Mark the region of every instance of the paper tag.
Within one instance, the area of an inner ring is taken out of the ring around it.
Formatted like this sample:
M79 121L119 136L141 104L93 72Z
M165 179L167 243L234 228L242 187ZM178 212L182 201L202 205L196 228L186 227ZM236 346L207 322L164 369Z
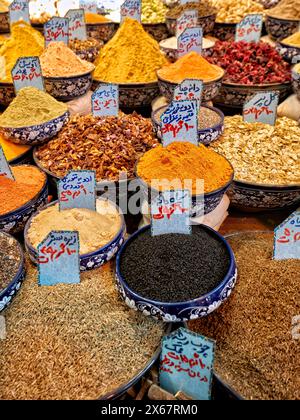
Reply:
M79 3L79 8L81 8L85 10L86 12L93 13L97 14L98 10L97 9L97 1L85 0L80 0Z
M72 9L67 12L68 13L64 16L69 19L69 39L71 40L75 39L82 40L86 40L87 38L86 26L85 21L85 13L83 9Z
M276 120L277 116L277 108L279 100L279 94L276 92L258 92L252 96L244 103L243 110L243 118L245 122L253 123L254 122L259 122L272 125L275 125Z
M44 33L46 46L51 42L57 42L61 41L68 45L69 37L69 19L61 17L54 17L44 24Z
M15 180L10 167L4 153L2 146L0 144L0 176L4 176L12 180Z
M92 112L94 116L117 116L119 111L119 92L118 85L114 84L100 84L97 89L92 96Z
M175 141L183 141L190 142L198 146L198 119L197 100L184 100L182 101L172 101L171 103L161 117L162 142L164 147Z
M184 29L197 27L198 23L198 11L196 10L186 10L176 21L176 37L178 38L181 33L185 31L186 30Z
M38 247L38 263L39 275L38 282L40 286L52 286L60 283L73 284L80 283L80 270L79 247L79 235L77 231L52 231Z
M20 20L22 20L30 24L29 5L29 4L28 0L14 0L9 6L9 12L10 24L17 22Z
M96 186L96 182L95 171L85 170L80 170L78 171L71 171L62 179L58 183L58 188L59 210L61 211L66 209L77 208L85 208L96 212L96 194L95 190Z
M44 85L44 81L41 68L39 57L20 57L17 61L11 72L15 90L16 93L21 89L25 87L34 87L38 89L43 91L45 90Z
M178 57L181 57L188 53L192 51L194 51L201 55L202 51L203 32L201 27L195 27L193 28L188 28L186 29L178 36L177 41L177 49Z
M174 95L173 100L175 101L190 100L196 100L198 113L201 105L202 92L203 88L203 81L195 79L185 79L182 83L177 86L174 91Z
M164 337L162 341L162 350L160 364L159 381L162 388L174 395L179 391L183 392L188 396L196 400L209 400L211 397L211 389L215 350L215 341L212 340L183 328L180 328L168 336Z
M5 340L6 338L6 324L4 316L0 315L0 340Z
M191 198L189 190L172 190L170 191L166 191L160 192L151 204L151 234L154 236L172 233L189 234L192 232L190 222L189 213L191 206Z
M238 23L236 29L235 38L235 42L243 41L248 42L256 42L256 43L260 41L263 23L263 15L259 14L249 14Z
M275 228L274 235L274 259L278 260L293 259L300 259L300 209L298 209L282 223L282 224Z
M126 0L121 6L120 10L121 14L121 23L127 17L134 19L140 22L141 22L141 1L139 0Z

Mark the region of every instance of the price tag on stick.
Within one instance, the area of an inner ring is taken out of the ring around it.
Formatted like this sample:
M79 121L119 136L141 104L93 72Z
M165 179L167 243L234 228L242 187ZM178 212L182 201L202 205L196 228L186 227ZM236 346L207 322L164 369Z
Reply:
M243 110L243 118L245 122L253 123L254 122L259 122L272 125L275 125L276 120L277 116L277 108L279 100L279 94L276 92L264 92L262 91L252 96L244 103Z
M183 12L183 13L176 21L176 36L178 39L178 36L188 28L192 28L197 27L198 23L198 11L196 10L190 10Z
M0 144L0 176L3 176L12 180L15 180L13 175L9 164L6 159L2 146Z
M162 350L160 363L159 380L162 388L174 395L180 391L196 400L209 400L211 397L211 388L215 349L215 341L212 340L183 328L180 328L168 336L164 337L162 343Z
M190 100L196 100L197 102L197 107L198 111L199 111L201 104L202 93L203 87L203 81L195 79L185 79L182 83L177 86L174 91L174 95L173 100L175 101Z
M29 5L29 4L28 0L14 0L9 6L9 12L10 24L22 20L30 24Z
M86 12L93 13L97 14L98 10L97 5L97 1L87 0L80 0L79 3L79 8L81 8L85 10Z
M68 45L69 39L69 20L68 18L58 17L54 17L44 24L44 34L46 46L51 42L56 42L61 41Z
M300 259L300 208L286 219L282 224L275 228L274 235L274 260L296 259Z
M77 171L70 171L63 179L59 181L58 186L59 211L67 209L74 208L85 208L96 212L96 195L95 190L96 186L95 171L83 170Z
M34 87L43 91L45 90L41 67L39 57L20 57L17 61L11 72L15 90L16 93L21 89L25 87Z
M52 286L60 283L73 284L80 283L80 270L79 247L79 234L75 231L52 231L38 247L38 263L39 275L38 282L40 286Z
M191 229L189 213L191 206L191 198L189 190L172 190L168 191L160 192L151 204L151 232L153 236L172 233L189 234L191 233Z
M263 16L260 14L249 14L238 23L236 28L235 39L236 42L242 41L249 42L254 42L258 43L260 41L263 23Z
M140 22L141 22L141 0L126 0L121 6L120 10L121 12L121 23L127 17L134 19Z
M181 57L192 51L194 51L201 55L202 51L203 32L201 27L194 27L192 28L188 28L183 31L178 37L177 39L177 43L178 57Z
M69 19L69 37L72 41L73 39L86 40L87 36L85 20L85 14L83 9L72 9L67 12L67 13L65 17Z
M162 141L164 147L175 141L181 141L190 142L198 146L198 119L197 100L184 100L182 101L173 101L162 115L160 121L161 121Z
M100 84L97 89L92 96L92 112L94 116L117 116L119 111L119 92L118 85L114 84Z

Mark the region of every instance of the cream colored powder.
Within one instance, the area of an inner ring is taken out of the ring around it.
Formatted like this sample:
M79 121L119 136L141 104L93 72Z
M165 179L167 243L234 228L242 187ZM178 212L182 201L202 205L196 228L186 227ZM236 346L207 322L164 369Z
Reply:
M28 231L28 238L31 245L36 249L51 231L56 230L78 231L80 243L80 254L83 255L94 251L108 244L116 235L120 229L121 225L121 217L115 208L110 202L103 200L97 200L97 213L87 209L75 209L65 210L60 212L57 204L41 211L38 215L34 217Z

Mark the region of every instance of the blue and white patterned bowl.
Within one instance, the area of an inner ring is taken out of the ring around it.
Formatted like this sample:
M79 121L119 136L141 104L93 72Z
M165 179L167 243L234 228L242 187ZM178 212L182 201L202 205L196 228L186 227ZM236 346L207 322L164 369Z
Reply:
M62 115L42 124L32 126L15 128L5 127L0 127L0 130L6 139L14 143L32 146L36 145L40 145L46 142L57 134L68 121L69 119L69 112L67 111Z
M265 19L265 23L267 32L272 39L277 40L281 40L291 35L296 32L297 32L299 25L300 21L296 20L292 20L280 18L273 17L267 15Z
M202 98L202 102L208 102L213 100L218 95L222 85L222 81L225 73L221 77L209 82L203 82ZM174 83L166 80L162 78L158 75L158 82L159 88L161 95L166 97L168 101L172 102L173 98L175 89L178 85L178 83Z
M0 230L12 234L16 234L22 232L28 220L35 212L46 204L48 200L48 188L47 177L45 177L45 181L43 186L40 192L31 200L27 203L21 207L15 210L4 215L0 216Z
M19 290L25 278L26 273L25 266L25 261L23 251L21 246L15 238L11 238L17 243L19 249L19 253L21 257L21 260L19 265L17 274L6 287L2 290L0 290L0 313L6 308L10 305L13 299ZM10 237L7 233L2 232L2 233Z
M211 127L204 129L198 129L199 143L206 145L208 145L214 141L219 138L219 136L223 133L224 129L224 114L217 108L206 105L202 105L201 108L208 108L209 109L215 112L220 116L221 122ZM161 124L160 119L157 115L161 115L162 111L166 110L168 106L163 106L152 112L152 120L154 131L156 136L160 139L162 138L161 133Z
M281 41L282 42L278 42L276 47L281 56L287 61L291 63L293 63L293 61L298 55L300 58L300 47L297 47L289 45Z
M64 102L73 100L84 95L88 92L92 85L92 74L93 70L92 70L84 74L70 77L44 77L45 88L48 93L55 98L60 101Z
M300 73L296 73L295 71L292 71L292 83L293 89L297 96L300 101Z
M213 31L216 19L217 14L216 13L206 16L198 16L198 25L202 27L203 31L203 35L209 34ZM167 16L166 21L167 29L171 35L175 35L176 29L176 23L177 19L168 17Z
M215 23L213 32L213 36L222 41L234 41L236 31L237 23L216 22Z
M120 248L124 241L126 232L126 227L123 215L118 207L110 200L110 204L116 208L120 216L121 220L121 226L118 232L114 238L107 244L103 247L93 252L86 254L80 255L80 269L82 272L98 268L100 267L112 259L116 254ZM38 254L37 250L33 247L29 240L28 236L28 232L33 218L41 211L58 203L54 202L44 207L34 214L32 216L28 221L25 227L24 234L26 251L27 251L31 260L35 264L37 264Z
M223 242L227 250L230 257L230 267L225 277L216 288L207 294L193 300L184 302L172 303L153 301L143 297L131 290L122 275L120 265L122 256L130 243L138 236L145 231L150 230L150 226L148 225L135 232L125 243L120 250L117 256L116 265L116 279L117 287L121 296L127 305L132 309L141 311L144 315L153 317L154 319L161 320L165 322L183 322L203 317L208 315L217 309L228 299L232 292L236 283L237 277L237 269L234 256L232 251L226 240L218 233L209 227L202 225L202 228ZM191 275L197 275L197 273L191 273Z
M16 95L15 94L14 86L13 83L6 83L0 82L0 105L3 105L1 106L6 107L12 102Z

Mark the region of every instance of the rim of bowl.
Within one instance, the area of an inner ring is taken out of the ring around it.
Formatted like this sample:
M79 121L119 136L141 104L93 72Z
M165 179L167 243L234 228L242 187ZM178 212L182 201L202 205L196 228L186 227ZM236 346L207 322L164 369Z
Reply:
M78 74L79 75L65 76L44 76L44 79L49 81L54 80L65 80L76 79L90 75L93 73L96 67L93 63L89 63L92 64L93 64L94 68L84 73Z
M217 10L216 8L215 11L212 13L210 13L206 15L203 15L199 16L198 14L198 20L210 17L216 16L218 11ZM174 20L176 21L180 15L177 17L170 17L166 16L166 21L169 20Z
M25 258L23 250L18 240L11 235L3 231L0 232L9 238L12 238L17 244L17 246L19 250L19 254L21 258L20 261L17 273L7 286L0 290L0 298L6 293L9 288L11 288L20 276L25 268Z
M202 131L200 132L210 129L215 129L219 126L224 124L224 120L225 116L221 110L213 106L205 105L200 104L200 110L201 112L201 108L206 108L211 110L215 112L220 116L221 120L220 122L210 127L205 128L201 129L198 128L198 131ZM168 107L168 105L164 105L151 112L151 118L157 125L161 126L161 124L157 119L155 114L159 111L164 108L167 109Z
M60 115L46 122L40 124L29 126L16 127L14 128L5 126L0 126L0 130L8 130L12 131L21 130L25 130L29 129L32 130L36 130L40 129L44 126L54 122L56 120L60 118L64 117L68 118L70 115L70 113L67 109L67 111Z
M2 215L0 215L0 220L5 219L25 210L33 204L40 196L48 184L48 180L46 175L40 168L33 165L28 164L22 165L24 164L17 164L19 165L15 165L15 167L20 166L33 167L41 172L45 178L44 183L42 187L38 193L26 203L21 206L20 207Z
M155 87L158 85L158 81L145 82L129 83L125 83L109 82L93 78L93 81L99 83L111 83L116 84L121 88L133 87L137 88L148 87Z
M291 81L281 82L276 83L256 84L251 84L251 85L229 82L224 81L223 80L222 85L226 87L226 86L233 87L250 89L253 88L257 89L264 88L288 87L291 83Z
M181 305L192 304L201 298L202 299L208 298L211 294L216 292L224 287L230 278L230 274L234 267L235 263L235 258L232 250L230 246L226 240L222 235L206 225L200 224L198 226L207 231L213 236L213 235L217 236L218 240L222 242L226 249L229 256L230 263L227 272L225 276L216 287L209 292L203 295L193 299L181 302L169 302L155 301L145 297L141 296L131 289L121 273L120 267L120 263L121 257L124 251L129 244L138 236L151 228L151 225L147 225L143 227L137 231L127 239L120 249L117 255L116 262L116 272L126 286L129 291L133 295L136 300L143 300L148 302L156 306L162 305L168 307L176 305Z
M291 190L291 193L295 188L295 192L299 190L300 190L300 184L263 184L250 182L246 181L242 181L234 178L233 183L240 184L243 186L255 188L259 188L264 189L262 188L271 189L282 189Z
M265 15L266 17L267 18L268 18L281 21L287 22L291 22L295 23L300 22L300 19L293 19L281 18L273 16L271 16L267 11Z
M120 217L121 224L120 228L117 233L112 239L112 240L103 246L91 252L84 254L80 254L80 259L84 259L92 257L96 254L101 250L103 251L111 245L126 229L126 226L124 216L119 206L111 201L110 199L106 198L96 197L96 200L107 201L116 209ZM34 255L38 251L33 246L29 240L28 235L28 231L30 227L32 221L34 217L35 217L44 210L57 204L58 204L58 200L56 200L39 209L30 217L26 223L24 230L24 240L26 245Z
M217 67L223 71L223 74L214 79L209 81L205 81L203 79L199 79L203 81L203 85L210 85L216 83L220 81L224 78L225 74L225 70L220 67L216 65L212 65L216 67ZM157 70L156 73L159 81L167 83L171 85L178 86L181 82L187 78L184 78L180 83L174 82L172 82L159 76L159 70ZM192 79L196 79L198 78L193 77Z
M0 80L0 88L5 88L3 87L7 88L11 88L14 89L14 87L13 82L1 82Z

